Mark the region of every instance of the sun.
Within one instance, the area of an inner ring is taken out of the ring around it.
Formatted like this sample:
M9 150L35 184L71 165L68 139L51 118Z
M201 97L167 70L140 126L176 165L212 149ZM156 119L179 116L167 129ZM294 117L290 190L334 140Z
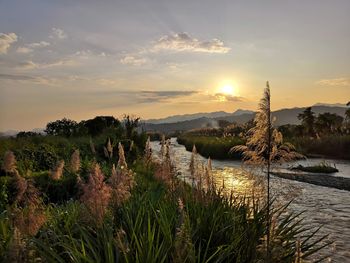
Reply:
M220 92L226 95L232 95L230 96L234 95L235 91L233 86L230 84L226 84L224 85L220 88Z

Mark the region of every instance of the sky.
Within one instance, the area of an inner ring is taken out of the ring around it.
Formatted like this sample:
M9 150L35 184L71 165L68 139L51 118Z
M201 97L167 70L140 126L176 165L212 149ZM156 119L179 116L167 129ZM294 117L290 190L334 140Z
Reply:
M47 122L65 117L79 121L101 115L112 115L119 118L124 114L134 114L144 119L165 117L171 115L202 112L221 111L233 112L238 109L256 110L267 79L270 83L273 109L309 106L318 103L345 103L350 100L350 0L318 0L296 1L264 0L246 1L224 0L143 0L107 0L96 1L90 0L22 0L0 0L0 131L12 130L26 130L45 127Z

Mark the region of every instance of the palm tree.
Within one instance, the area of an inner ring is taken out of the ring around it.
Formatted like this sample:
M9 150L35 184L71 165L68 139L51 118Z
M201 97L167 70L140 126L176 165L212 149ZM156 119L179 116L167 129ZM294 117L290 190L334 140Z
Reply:
M254 120L254 126L247 132L247 140L245 145L239 145L231 148L231 152L241 152L245 163L267 166L267 245L267 258L270 259L270 173L271 163L276 162L284 162L303 157L295 151L294 146L288 143L283 143L283 138L281 133L274 129L272 124L270 92L269 82L267 82L263 97L260 102L258 111Z

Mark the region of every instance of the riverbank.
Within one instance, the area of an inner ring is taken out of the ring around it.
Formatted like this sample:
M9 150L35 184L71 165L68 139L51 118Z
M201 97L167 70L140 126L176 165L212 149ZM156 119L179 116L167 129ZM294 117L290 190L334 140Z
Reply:
M311 184L317 185L334 188L342 190L345 190L350 191L350 178L339 177L326 174L321 174L299 173L295 173L280 172L273 171L271 174L285 179L294 180Z

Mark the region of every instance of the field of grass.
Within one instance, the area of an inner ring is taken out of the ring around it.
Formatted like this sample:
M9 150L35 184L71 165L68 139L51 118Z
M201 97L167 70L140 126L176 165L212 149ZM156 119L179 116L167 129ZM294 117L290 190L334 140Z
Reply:
M95 154L89 147L89 139L82 138L41 137L21 139L3 139L2 151L12 150L18 154L17 165L21 170L2 171L0 195L0 262L7 262L253 262L265 262L266 258L267 208L264 201L257 198L248 200L244 197L222 196L220 189L206 190L191 187L178 180L173 172L159 176L159 169L163 164L145 162L141 145L137 143L135 152L129 151L125 140L125 155L132 172L125 168L127 163L122 164L121 148L112 150L115 155L111 158L105 156L101 151L105 144L107 137L94 140ZM298 215L287 215L284 209L272 209L271 216L275 222L271 237L271 249L274 262L295 262L296 254L305 259L317 251L319 240L310 241L314 233L307 230L297 219ZM81 147L81 168L75 172L70 166L70 156L75 147ZM52 162L63 159L66 164L58 178L53 177L51 163L45 163L46 158ZM136 183L128 183L127 190L122 183L126 176L131 178ZM1 160L1 167L8 169L8 155ZM27 156L27 147L36 153L41 151L45 154L34 154L31 158ZM117 184L113 184L114 164L117 168ZM116 146L116 142L124 142L122 138L112 138L112 145ZM95 165L99 162L102 172ZM45 156L54 156L53 160ZM111 191L117 195L110 195Z
M201 155L206 157L210 157L214 159L240 159L241 157L239 153L229 153L230 149L234 146L239 145L244 143L243 140L237 137L224 137L204 136L200 136L189 134L182 134L177 139L178 143L184 145L188 151L191 151L194 144L196 146L197 150Z

